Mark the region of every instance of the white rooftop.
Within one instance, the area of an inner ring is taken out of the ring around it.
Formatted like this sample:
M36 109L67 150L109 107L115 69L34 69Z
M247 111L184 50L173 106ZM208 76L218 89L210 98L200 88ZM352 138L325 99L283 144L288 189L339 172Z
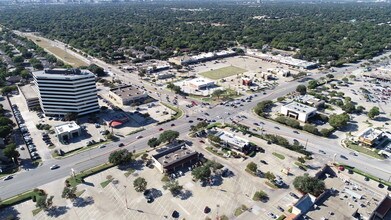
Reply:
M190 83L198 86L207 84L211 83L215 83L214 82L213 80L206 79L208 78L199 77L197 78L195 78L188 81L188 83Z
M303 104L293 101L283 106L290 110L296 112L310 113L316 111L317 109L313 107Z
M383 134L383 131L379 130L380 129L375 129L371 127L370 127L366 129L358 136L369 140L374 140L379 137L379 136Z
M244 147L249 144L249 141L243 138L239 137L232 133L225 131L221 131L217 133L216 136L220 137L220 138L222 141L230 143L240 147Z
M56 126L55 125L55 130L57 134L67 133L80 129L80 126L76 124L76 122L74 121L72 121L70 122Z

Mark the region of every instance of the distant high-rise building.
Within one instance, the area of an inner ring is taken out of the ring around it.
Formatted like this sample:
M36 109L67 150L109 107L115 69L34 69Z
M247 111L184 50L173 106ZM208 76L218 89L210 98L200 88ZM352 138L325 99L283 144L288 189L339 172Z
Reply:
M97 91L95 81L95 75L88 70L70 69L48 69L46 70L33 72L34 82L36 86L42 111L48 116L63 116L69 113L75 113L79 116L100 111L97 96Z

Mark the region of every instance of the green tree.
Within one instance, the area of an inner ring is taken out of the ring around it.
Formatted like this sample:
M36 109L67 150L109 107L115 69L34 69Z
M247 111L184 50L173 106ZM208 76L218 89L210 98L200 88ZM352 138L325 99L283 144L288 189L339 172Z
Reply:
M333 79L334 77L334 75L332 74L327 74L326 77L330 79Z
M166 143L166 142L170 143L175 140L175 139L179 137L179 132L170 130L168 130L163 132L162 132L159 137L159 141L162 143Z
M298 161L301 163L305 163L305 158L303 157L298 157Z
M69 187L65 186L62 192L62 198L64 198L68 199L73 200L77 198L76 191L77 191L77 187L76 186L72 187Z
M12 58L12 61L15 63L20 63L24 62L24 58L21 56L16 56Z
M39 189L35 189L34 192L36 193L35 197L36 205L37 208L40 208L44 210L47 210L51 208L53 204L53 200L54 196L52 196L48 197L47 193L44 191Z
M95 74L99 77L105 76L106 74L103 68L98 66L95 64L90 64L92 65L88 66L88 70L89 70Z
M149 147L154 148L158 146L159 144L160 146L160 142L158 138L152 137L154 138L149 139L147 144L148 144Z
M270 181L272 181L276 178L274 174L273 173L268 171L268 172L265 173L265 178L269 180Z
M315 89L318 85L318 81L314 80L310 80L308 83L307 87L309 88L307 89Z
M163 186L163 189L168 190L170 191L173 196L177 196L179 193L180 195L180 193L183 188L183 186L179 184L179 182L177 180L167 181Z
M349 115L345 113L341 114L338 114L340 115L334 114L329 117L329 124L333 127L337 129L339 129L344 126L346 126L349 120Z
M327 137L330 136L331 132L332 131L326 128L322 128L320 131L320 133L323 137Z
M306 123L303 127L303 130L313 134L317 134L315 135L319 134L319 132L317 128L313 125L307 124Z
M126 149L123 149L115 151L111 153L110 153L109 157L109 161L110 163L118 165L118 164L122 164L133 161L132 160L132 153L130 152Z
M265 201L269 199L268 195L267 194L267 193L262 190L255 192L252 199L255 201Z
M11 92L17 90L17 87L15 86L4 86L1 90L2 94L6 94Z
M145 191L147 186L147 182L144 178L140 177L139 177L135 179L133 183L134 189L135 187L136 192L143 192Z
M319 196L325 189L325 185L323 181L315 177L311 177L307 174L302 175L304 176L298 176L294 178L293 184L296 189L304 193L310 193L315 196Z
M221 144L222 142L221 138L217 136L211 134L210 133L207 137L209 141L210 141L217 144Z
M267 100L259 102L255 108L254 109L255 113L261 116L265 116L265 114L266 110L270 108L273 104L274 103L270 100Z
M306 86L304 85L299 85L296 87L296 91L298 92L302 95L306 94L307 90Z
M194 169L193 169L191 173L194 179L203 181L207 179L211 176L211 171L209 166L200 166Z
M375 106L371 108L368 113L368 117L371 119L375 119L379 114L380 116L380 109L377 107Z
M220 98L224 93L224 91L220 89L217 89L212 92L212 97L217 97L219 100Z
M250 171L254 173L256 172L258 168L257 166L258 165L253 162L251 162L247 164L246 168Z
M12 120L8 118L4 117L0 117L0 126L12 126L14 124Z
M16 149L16 144L10 144L8 145L7 145L3 151L4 156L5 156L10 159L16 164L18 164L18 159L20 155L18 151Z
M349 101L345 103L342 107L343 110L348 113L352 113L356 111L356 107L355 106L352 102Z

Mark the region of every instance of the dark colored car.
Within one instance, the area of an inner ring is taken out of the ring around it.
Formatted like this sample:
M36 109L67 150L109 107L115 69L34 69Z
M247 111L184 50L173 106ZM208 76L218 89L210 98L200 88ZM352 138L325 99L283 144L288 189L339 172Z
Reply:
M121 143L117 146L119 147L123 147L124 145L125 144Z
M260 162L266 165L269 164L264 160L260 160Z

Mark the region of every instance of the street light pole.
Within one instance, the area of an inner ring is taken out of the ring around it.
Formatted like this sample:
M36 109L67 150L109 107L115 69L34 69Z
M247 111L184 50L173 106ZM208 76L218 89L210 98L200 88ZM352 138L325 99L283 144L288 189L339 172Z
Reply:
M126 190L126 185L124 185L125 193L124 192L125 199L126 209L130 209L128 207L127 197Z

